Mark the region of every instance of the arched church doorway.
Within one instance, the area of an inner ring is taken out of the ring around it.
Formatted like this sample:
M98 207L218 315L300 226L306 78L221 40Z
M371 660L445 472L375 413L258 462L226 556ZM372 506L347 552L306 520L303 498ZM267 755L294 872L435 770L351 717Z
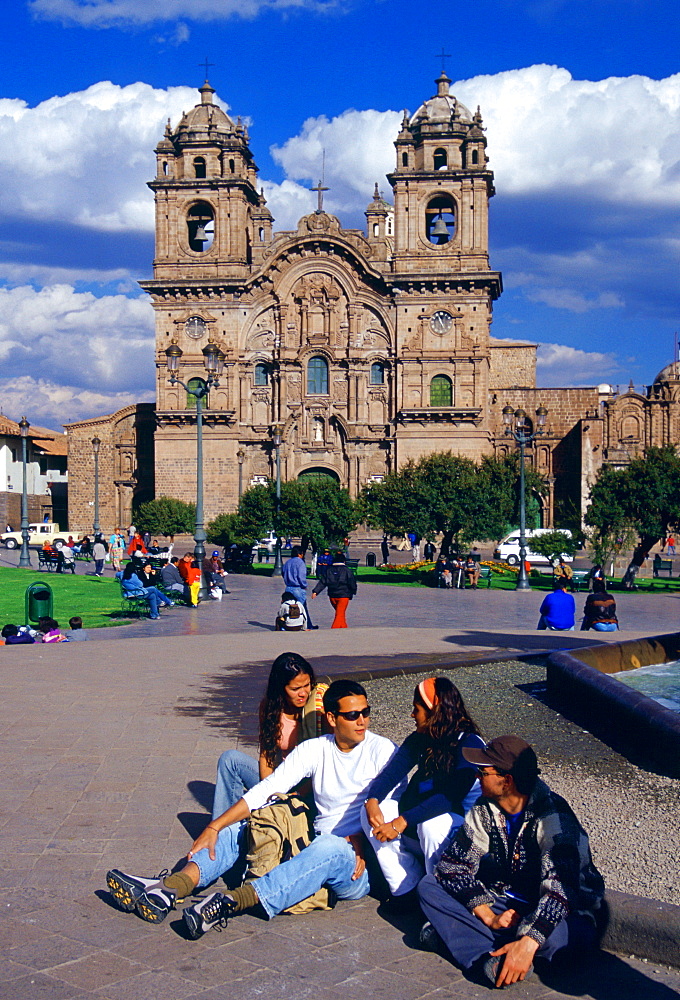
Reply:
M330 481L337 485L340 485L340 479L336 472L333 470L322 467L313 467L308 469L301 471L298 477L299 480Z

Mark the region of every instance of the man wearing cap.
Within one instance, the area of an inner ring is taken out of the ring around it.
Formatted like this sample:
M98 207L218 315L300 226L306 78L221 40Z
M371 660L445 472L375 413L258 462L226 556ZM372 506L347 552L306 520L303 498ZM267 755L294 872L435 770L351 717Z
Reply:
M215 549L210 557L206 556L203 561L203 572L208 581L211 588L215 588L219 590L224 594L229 594L226 584L227 573L222 562L219 558L219 552Z
M463 748L463 757L477 767L482 792L432 874L425 877L418 886L422 909L428 920L421 933L421 945L435 951L444 944L456 962L477 978L500 987L525 979L532 972L534 956L550 961L557 951L568 946L583 949L595 944L597 935L595 916L604 895L604 883L592 860L587 836L567 802L538 778L539 771L534 748L515 735L505 735L490 742L484 749Z
M287 591L304 606L307 620L307 630L315 630L319 627L313 625L307 602L307 571L303 548L297 545L292 548L290 558L283 564L282 574Z

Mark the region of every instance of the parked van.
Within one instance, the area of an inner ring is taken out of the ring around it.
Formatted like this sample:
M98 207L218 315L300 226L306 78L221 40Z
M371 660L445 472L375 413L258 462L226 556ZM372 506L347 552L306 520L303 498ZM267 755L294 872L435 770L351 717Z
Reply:
M519 565L520 557L520 540L519 529L516 529L503 538L494 552L494 558L507 563L512 566ZM531 539L556 530L560 530L571 538L571 532L565 529L553 529L540 528L538 529L527 529L525 533L526 543L526 558L529 563L539 565L550 565L550 560L546 557L532 551L530 547ZM574 557L563 553L562 557L566 563L572 562Z

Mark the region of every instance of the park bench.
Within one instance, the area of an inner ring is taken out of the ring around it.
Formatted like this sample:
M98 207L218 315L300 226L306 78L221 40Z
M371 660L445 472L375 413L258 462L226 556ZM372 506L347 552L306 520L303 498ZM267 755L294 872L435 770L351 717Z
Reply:
M491 567L485 566L480 567L479 582L486 581L487 589L490 589L492 580L492 571Z
M664 559L658 554L654 557L653 564L653 578L659 578L662 573L666 573L669 578L673 576L673 563L672 559Z
M121 607L122 613L126 616L133 615L137 617L145 616L150 614L150 607L148 599L143 593L135 594L126 594L123 590L121 585Z
M44 550L38 550L38 570L46 568L48 572L51 572L59 567L60 563L59 556L54 554L45 552Z
M574 570L572 574L572 590L576 589L576 592L580 592L581 586L585 585L587 590L590 573L588 570Z

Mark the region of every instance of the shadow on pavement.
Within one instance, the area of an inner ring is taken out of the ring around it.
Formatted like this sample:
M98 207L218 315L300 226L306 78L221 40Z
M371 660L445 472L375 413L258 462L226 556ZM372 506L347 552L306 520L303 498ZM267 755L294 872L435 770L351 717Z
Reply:
M488 647L499 648L544 650L548 649L552 651L597 645L604 641L596 639L589 633L582 638L570 632L564 632L538 631L534 634L516 634L499 632L465 631L444 637L443 641L461 646Z

